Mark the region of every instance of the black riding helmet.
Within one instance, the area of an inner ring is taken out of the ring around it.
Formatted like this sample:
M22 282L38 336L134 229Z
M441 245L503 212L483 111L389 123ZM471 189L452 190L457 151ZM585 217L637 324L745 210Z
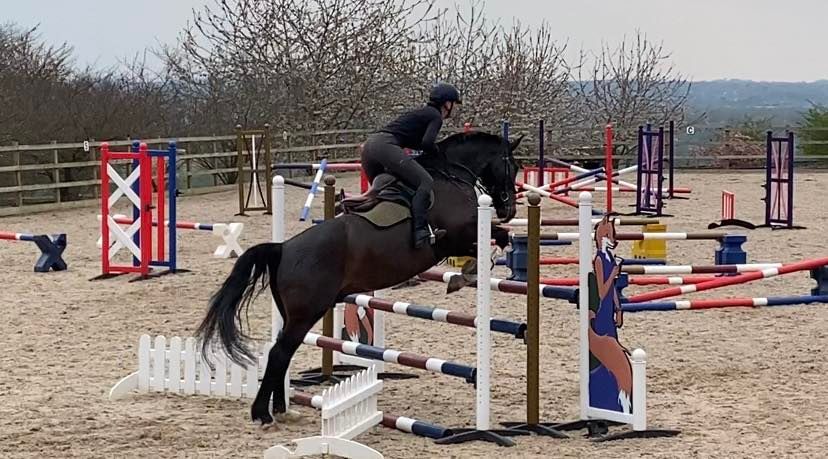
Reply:
M429 97L429 101L435 105L439 106L446 102L454 102L462 105L462 103L459 90L451 84L445 83L438 83L432 87Z

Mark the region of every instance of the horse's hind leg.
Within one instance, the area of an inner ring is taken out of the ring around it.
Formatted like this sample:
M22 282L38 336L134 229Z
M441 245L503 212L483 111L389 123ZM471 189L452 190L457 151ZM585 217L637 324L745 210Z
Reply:
M286 413L284 380L292 358L298 348L303 342L306 335L318 320L322 318L327 310L335 306L335 292L322 299L319 294L313 295L306 289L302 294L290 297L298 296L302 299L285 304L286 316L286 321L277 341L269 350L267 366L257 395L251 409L251 414L253 421L260 421L264 424L274 422L269 409L270 396L273 395L273 413ZM289 295L282 295L283 299ZM307 293L306 297L300 296Z

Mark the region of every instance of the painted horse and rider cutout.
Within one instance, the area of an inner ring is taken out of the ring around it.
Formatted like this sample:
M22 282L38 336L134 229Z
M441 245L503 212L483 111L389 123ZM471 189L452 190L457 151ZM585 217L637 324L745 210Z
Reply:
M596 254L593 260L592 271L589 275L589 322L588 331L589 353L589 394L590 406L628 414L632 412L632 392L633 376L629 350L619 342L617 329L623 327L623 314L616 284L623 260L619 261L614 252L617 243L614 223L606 216L595 225L594 238Z

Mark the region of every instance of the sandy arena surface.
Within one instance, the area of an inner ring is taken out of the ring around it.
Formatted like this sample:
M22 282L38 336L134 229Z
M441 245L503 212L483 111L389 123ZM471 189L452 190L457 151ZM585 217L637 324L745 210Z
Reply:
M179 264L192 272L132 283L129 277L90 282L100 271L96 207L0 219L0 229L7 231L68 233L68 272L41 274L31 272L37 249L29 243L1 242L3 331L0 336L0 457L191 458L260 457L268 446L319 433L319 413L301 406L302 420L267 431L249 422L249 400L211 399L202 396L134 395L111 403L106 396L112 385L137 367L136 351L139 334L190 337L203 315L208 298L228 274L233 262L210 257L217 241L208 233L180 231ZM828 362L824 349L828 339L828 305L627 314L620 338L629 348L642 347L648 352L649 425L681 429L680 437L595 444L577 436L568 440L520 436L514 448L499 448L484 442L440 447L429 440L378 427L357 438L391 458L560 457L824 457L828 441L828 424L820 413L828 412ZM541 412L544 421L577 419L577 317L573 306L557 301L542 302ZM756 222L763 220L761 173L749 172L719 174L681 171L676 184L694 188L689 200L669 201L668 231L698 231L719 218L721 188L735 191L737 217ZM826 256L824 194L825 174L797 173L796 222L808 229L796 231L752 230L745 248L750 262L786 262ZM474 390L457 378L391 366L418 374L419 380L387 381L379 403L382 410L455 427L473 424ZM388 347L474 364L475 359L472 330L398 315L388 318ZM502 334L493 335L492 422L524 419L525 345ZM179 198L179 219L207 222L244 221L244 247L270 239L270 221L268 216L234 217L238 200L234 192ZM693 298L807 294L813 285L806 272L700 294ZM396 292L390 297L474 313L474 289L447 296L441 283ZM668 243L670 263L712 264L716 242L677 241ZM525 297L493 293L493 316L524 320ZM269 295L261 296L254 307L253 326L261 340L269 339ZM306 191L288 189L289 235L304 229L297 217ZM293 368L318 366L321 351L303 346ZM546 204L544 217L575 218L575 211L557 204ZM575 256L575 248L544 248L544 255ZM575 269L545 267L541 275L575 275ZM354 190L357 178L345 175L339 182ZM633 194L619 198L626 212ZM631 243L622 243L619 254L629 255ZM313 211L320 216L321 201ZM646 291L635 286L627 292Z

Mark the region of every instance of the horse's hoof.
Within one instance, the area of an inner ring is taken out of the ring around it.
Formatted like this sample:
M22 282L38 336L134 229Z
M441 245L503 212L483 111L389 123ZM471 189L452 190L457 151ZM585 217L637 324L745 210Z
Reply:
M268 424L272 424L274 420L270 413L266 410L262 412L254 408L252 411L251 415L253 422L261 422L262 426L264 426Z
M416 278L412 278L408 280L394 286L390 289L394 290L417 286L421 284L420 280Z
M448 294L453 293L459 290L468 285L468 284L462 275L453 275L449 280L447 284L446 293Z
M280 423L294 423L298 421L302 418L301 413L295 410L288 409L285 413L276 413L275 416L276 421Z

